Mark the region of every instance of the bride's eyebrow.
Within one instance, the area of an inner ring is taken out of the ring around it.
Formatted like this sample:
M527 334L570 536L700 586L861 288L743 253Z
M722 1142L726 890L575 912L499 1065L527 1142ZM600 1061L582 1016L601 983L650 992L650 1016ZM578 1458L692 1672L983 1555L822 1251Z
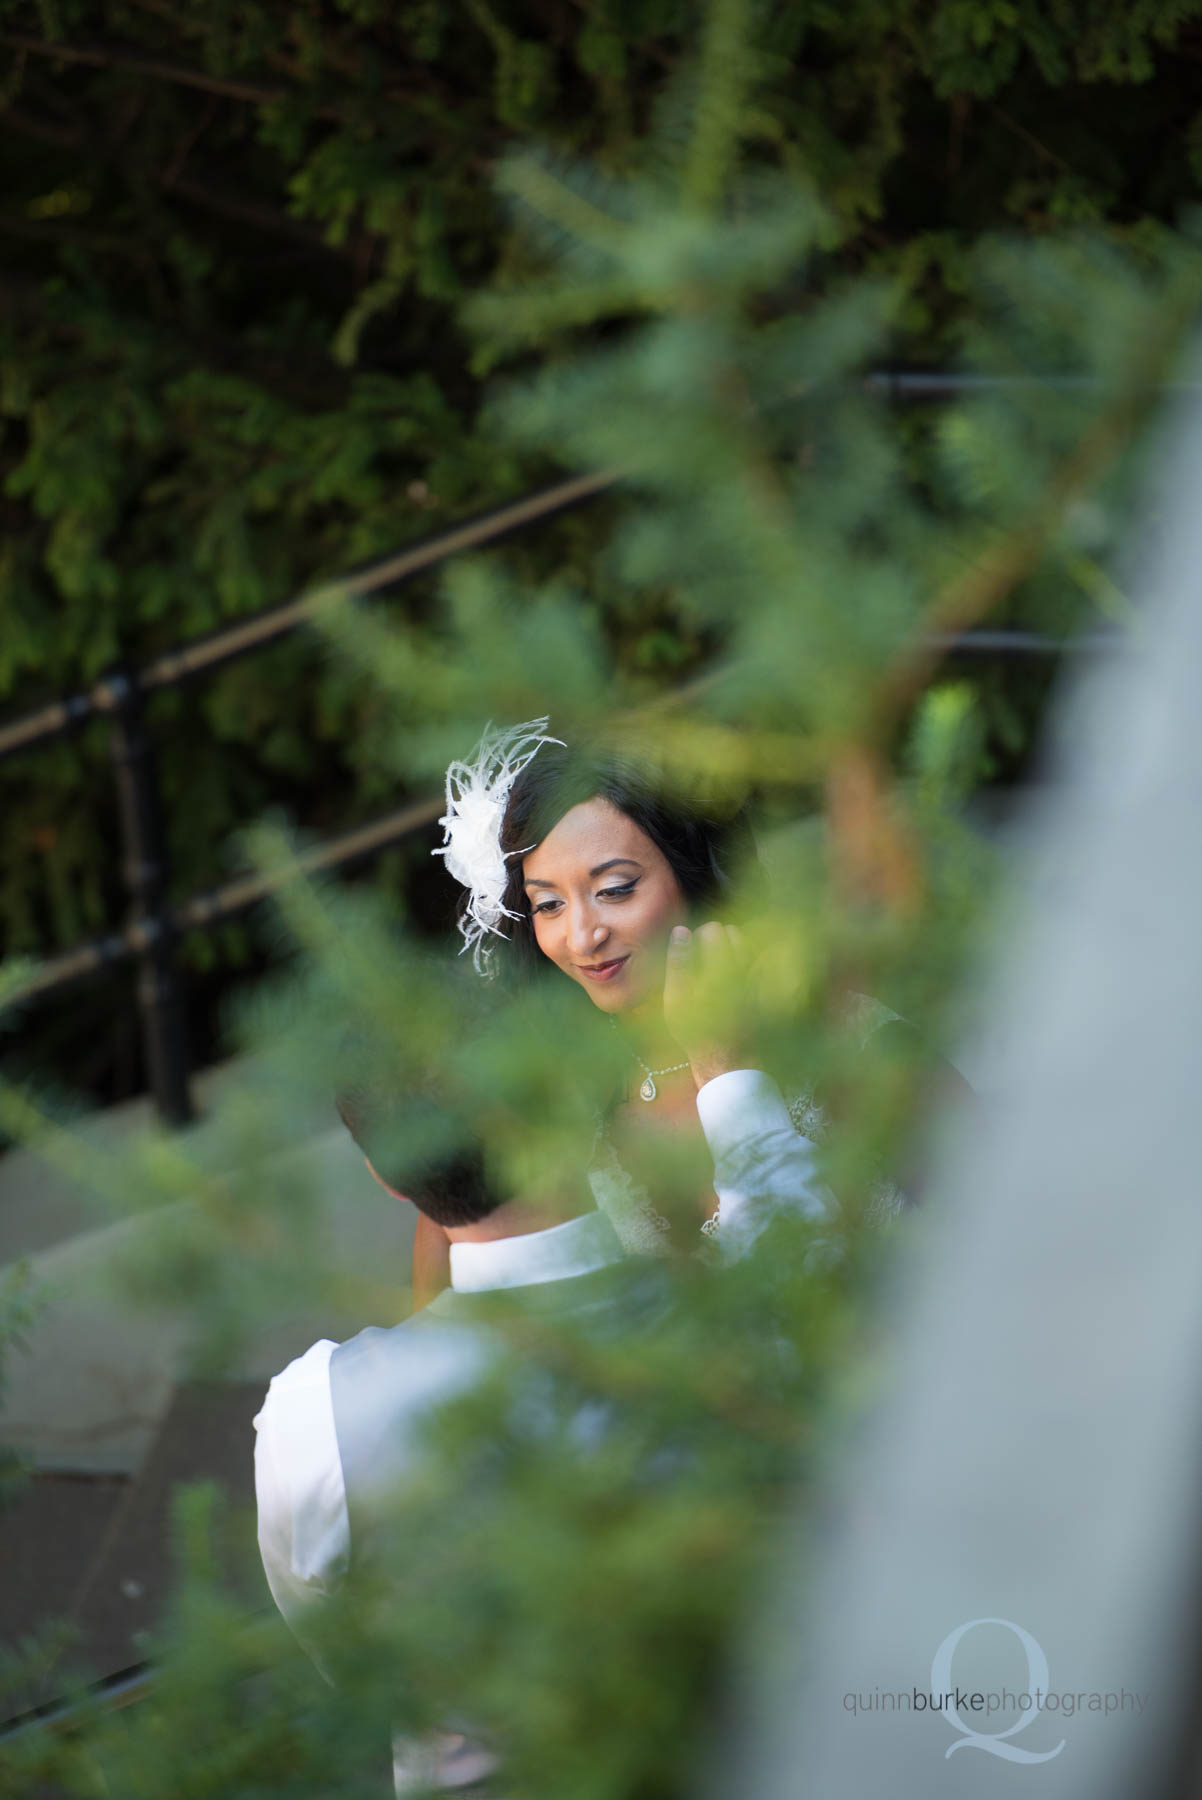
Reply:
M589 871L589 879L594 879L611 869L620 866L627 866L642 871L643 865L635 859L617 857L603 863ZM535 878L526 878L525 883L527 887L553 888L558 885L550 880Z
M641 871L643 866L634 859L618 857L609 860L594 868L589 872L591 880L598 877L612 868L623 865L632 867Z

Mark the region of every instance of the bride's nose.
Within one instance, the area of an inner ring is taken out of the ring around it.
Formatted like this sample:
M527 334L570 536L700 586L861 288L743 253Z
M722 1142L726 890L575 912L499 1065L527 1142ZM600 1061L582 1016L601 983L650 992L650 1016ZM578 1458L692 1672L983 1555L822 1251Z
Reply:
M609 931L607 926L597 921L595 916L588 909L573 913L569 921L569 947L574 957L581 961L589 960L608 937Z

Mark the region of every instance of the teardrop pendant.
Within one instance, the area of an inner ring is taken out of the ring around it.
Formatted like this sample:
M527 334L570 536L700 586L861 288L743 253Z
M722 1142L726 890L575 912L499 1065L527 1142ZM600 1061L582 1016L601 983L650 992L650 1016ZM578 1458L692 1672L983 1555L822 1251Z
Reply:
M649 1074L639 1088L640 1097L646 1102L651 1102L656 1098L657 1090L653 1078Z

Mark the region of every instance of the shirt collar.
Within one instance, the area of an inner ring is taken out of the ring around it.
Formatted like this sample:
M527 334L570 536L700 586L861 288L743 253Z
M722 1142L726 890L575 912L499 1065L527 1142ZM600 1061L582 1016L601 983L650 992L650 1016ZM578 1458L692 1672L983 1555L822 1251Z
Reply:
M451 1285L455 1291L468 1292L525 1286L582 1276L624 1259L625 1252L607 1216L599 1209L545 1230L482 1242L455 1242L450 1245Z

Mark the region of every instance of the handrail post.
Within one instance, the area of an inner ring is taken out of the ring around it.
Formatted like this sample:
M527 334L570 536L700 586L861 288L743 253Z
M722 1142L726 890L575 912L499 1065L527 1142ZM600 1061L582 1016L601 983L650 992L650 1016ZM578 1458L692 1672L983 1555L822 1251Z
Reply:
M167 852L153 744L145 724L142 694L135 671L123 666L110 670L103 685L112 723L112 750L116 776L125 881L133 903L133 919L141 937L137 991L149 1086L160 1121L171 1126L183 1126L194 1117L189 1088L189 1061L182 995L174 959L174 930L167 907Z

